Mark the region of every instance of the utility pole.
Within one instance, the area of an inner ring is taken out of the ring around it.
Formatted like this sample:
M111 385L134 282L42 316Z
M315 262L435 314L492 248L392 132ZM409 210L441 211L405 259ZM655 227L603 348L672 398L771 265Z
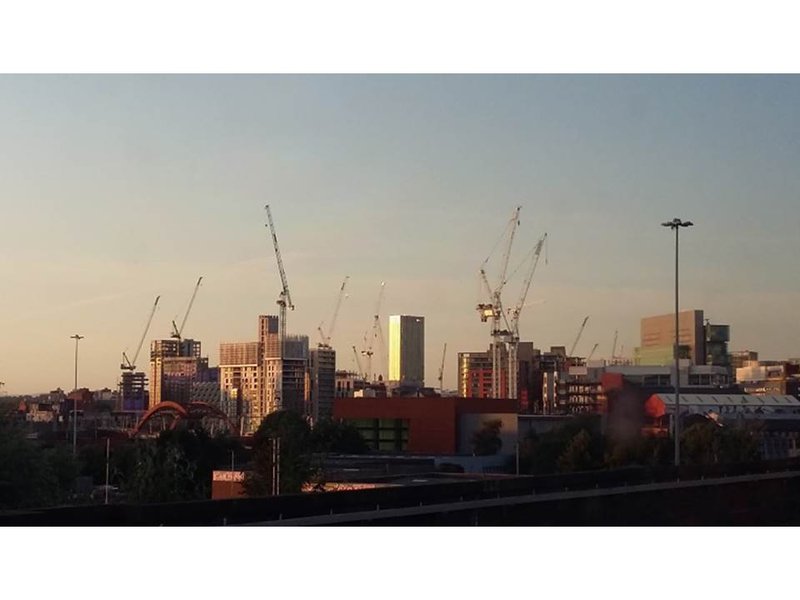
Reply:
M107 505L108 504L109 482L110 445L110 438L107 438L106 442L106 454L105 477L105 499L104 503Z
M234 450L231 450L231 472L230 481L229 496L233 498L233 484L235 465L235 457Z
M280 438L270 438L271 443L272 455L272 495L280 495Z
M74 365L73 415L73 456L77 456L77 412L78 366L78 342L85 337L78 334L69 337L75 340Z

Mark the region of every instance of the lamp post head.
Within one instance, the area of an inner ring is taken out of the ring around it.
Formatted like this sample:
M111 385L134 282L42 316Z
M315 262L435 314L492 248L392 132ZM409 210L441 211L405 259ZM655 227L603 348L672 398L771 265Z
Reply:
M679 227L689 227L695 225L690 221L682 221L678 218L675 218L671 221L662 223L662 226L671 228L676 229Z

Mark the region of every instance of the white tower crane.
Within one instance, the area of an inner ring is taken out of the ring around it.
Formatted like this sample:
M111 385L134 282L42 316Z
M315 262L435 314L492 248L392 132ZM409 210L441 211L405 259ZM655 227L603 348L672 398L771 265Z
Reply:
M160 296L157 296L150 312L146 325L139 342L132 360L129 360L125 352L122 353L123 361L120 366L121 369L133 372L136 368L136 363L143 344L157 308Z
M321 347L330 347L330 342L332 338L341 303L346 296L345 293L345 289L349 276L346 276L343 280L330 324L330 328L327 337L322 328L322 322L317 328L321 338Z
M364 374L358 351L357 352L356 346L352 346L353 351L357 368L358 370L359 377L362 377Z
M506 283L506 274L515 232L519 224L519 214L521 207L517 206L514 210L512 216L507 225L508 239L502 262L501 270L497 285L492 289L488 281L485 269L491 255L481 264L480 275L490 299L489 303L478 303L477 308L482 322L486 322L490 317L492 322L490 335L492 339L492 396L496 398L501 397L500 356L500 345L506 341L511 335L510 327L502 307L501 293ZM501 317L505 323L506 329L500 330L500 321Z
M581 325L578 333L575 340L572 345L568 354L568 358L574 356L574 353L583 332L587 322L590 316L586 316L583 321Z
M283 368L283 360L285 356L286 324L286 316L287 306L291 311L295 308L292 302L285 271L282 261L274 224L269 205L265 205L268 221L267 225L270 230L281 281L282 287L277 303L279 307L279 327L280 363L279 371L276 375L275 396L276 406L282 407L282 390Z
M380 323L380 312L384 296L385 282L381 282L380 289L375 311L373 317L372 330L369 336L365 335L365 349L361 354L367 357L367 382L372 381L373 375L372 368L373 344L375 339L378 338L381 349L380 358L382 359L385 353L385 346Z
M612 347L611 358L611 362L613 365L616 358L616 350L618 335L618 330L616 330L615 329L613 342Z
M532 259L531 266L524 281L520 296L517 303L514 308L509 311L511 316L510 325L511 334L509 342L508 361L508 397L511 399L518 399L518 367L519 320L522 310L525 306L525 302L541 253L543 247L547 239L546 232L537 242L532 251Z
M197 294L199 288L203 278L201 275L197 281L192 295L179 329L173 319L172 324L173 330L171 337L176 339L180 342L182 339L182 333Z
M445 364L445 360L447 347L446 341L444 344L441 363L439 371L438 376L439 387L440 393L443 393L443 373Z

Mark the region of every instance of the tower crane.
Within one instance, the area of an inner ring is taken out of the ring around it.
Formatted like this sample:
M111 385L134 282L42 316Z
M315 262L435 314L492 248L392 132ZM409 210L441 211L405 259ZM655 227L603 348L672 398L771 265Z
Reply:
M363 370L359 356L359 354L355 346L352 346L353 351L357 368L358 368L359 376L363 376Z
M380 311L384 296L385 282L381 282L379 294L374 315L373 316L372 331L368 338L365 334L365 349L361 354L367 357L367 380L370 381L373 375L372 370L373 342L378 337L381 348L381 358L385 352L384 343L380 321Z
M583 321L581 325L578 333L575 340L572 345L568 354L568 358L574 356L574 352L582 334L584 330L586 324L590 316L586 316Z
M120 366L120 369L133 372L136 368L136 362L156 311L160 296L157 296L151 310L144 330L142 334L132 360L129 360L125 352L122 353L123 361Z
M321 338L321 347L330 347L330 342L332 338L337 318L342 301L345 297L345 289L349 276L346 276L342 283L331 321L329 331L327 337L324 333L322 327L322 322L317 328Z
M439 389L441 394L443 391L443 373L445 364L445 360L447 347L446 341L444 344L441 363L438 375Z
M287 307L293 311L295 307L292 303L286 275L279 248L276 232L269 205L265 205L265 209L267 214L268 224L272 239L277 263L281 280L282 288L277 301L279 308L279 342L280 352L279 371L276 375L275 394L275 400L276 406L283 407L282 385L283 381L283 360L285 356L286 324L286 315Z
M618 334L618 330L615 330L614 335L613 346L612 344L611 360L612 364L615 361L616 357L616 350Z
M292 312L295 308L291 300L287 279L280 252L274 224L269 205L265 205L268 221L268 227L270 230L281 281L282 287L277 303L279 307L279 335L281 351L281 360L285 353L286 323L286 311L288 307Z
M189 303L179 329L173 319L172 324L173 330L171 337L176 339L180 342L182 339L182 333L192 307L203 278L202 276L198 278Z
M547 239L547 232L537 242L532 251L532 260L530 268L523 283L522 289L517 304L509 311L511 316L510 327L511 333L508 346L508 397L511 399L517 399L518 395L518 367L519 320L536 268L538 264L542 249Z
M587 364L592 357L597 349L599 345L599 343L595 343L591 351L587 357L586 360Z
M496 398L501 396L499 368L500 364L500 344L505 342L511 335L510 327L502 307L501 293L506 283L506 276L512 245L516 230L519 224L519 214L521 207L517 206L514 210L512 216L507 225L508 239L502 261L499 280L493 290L490 285L486 273L486 266L491 256L487 257L480 268L480 276L490 300L488 303L478 303L477 307L482 323L491 318L492 358L492 395ZM500 330L500 321L501 317L506 325L506 330Z

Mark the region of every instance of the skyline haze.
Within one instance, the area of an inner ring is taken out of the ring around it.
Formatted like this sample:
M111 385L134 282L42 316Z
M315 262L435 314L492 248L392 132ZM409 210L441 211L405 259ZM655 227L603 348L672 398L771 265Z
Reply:
M369 331L381 281L387 282L380 322L387 340L389 314L413 314L426 317L426 385L435 386L443 343L448 343L444 388L455 389L457 352L487 350L490 332L476 313L479 268L501 234L514 206L522 205L511 270L544 232L548 233L548 264L539 264L520 322L521 339L543 348L572 344L584 315L591 315L576 353L585 355L598 342L597 358L608 358L615 329L628 357L638 343L640 318L672 312L674 240L659 224L676 216L696 223L681 239L681 309L702 309L712 322L731 324L731 349L756 349L765 360L799 356L794 310L800 299L800 284L790 276L797 245L795 214L800 178L795 165L800 154L800 78L792 76L6 76L0 77L0 123L6 135L1 158L4 230L0 240L0 320L5 342L0 347L0 376L6 395L72 388L74 333L80 333L79 386L114 387L122 352L135 349L156 294L162 298L137 366L146 372L149 340L169 337L171 320L183 315L197 277L204 278L183 336L201 340L204 354L216 366L220 342L249 341L260 314L276 314L280 283L263 206L271 205L295 310L288 313L288 331L317 340L316 325L329 319L344 275L350 278L333 337L338 368L355 369L351 348ZM522 272L505 288L504 303L512 306L521 285ZM497 251L489 268L490 282L497 278Z

